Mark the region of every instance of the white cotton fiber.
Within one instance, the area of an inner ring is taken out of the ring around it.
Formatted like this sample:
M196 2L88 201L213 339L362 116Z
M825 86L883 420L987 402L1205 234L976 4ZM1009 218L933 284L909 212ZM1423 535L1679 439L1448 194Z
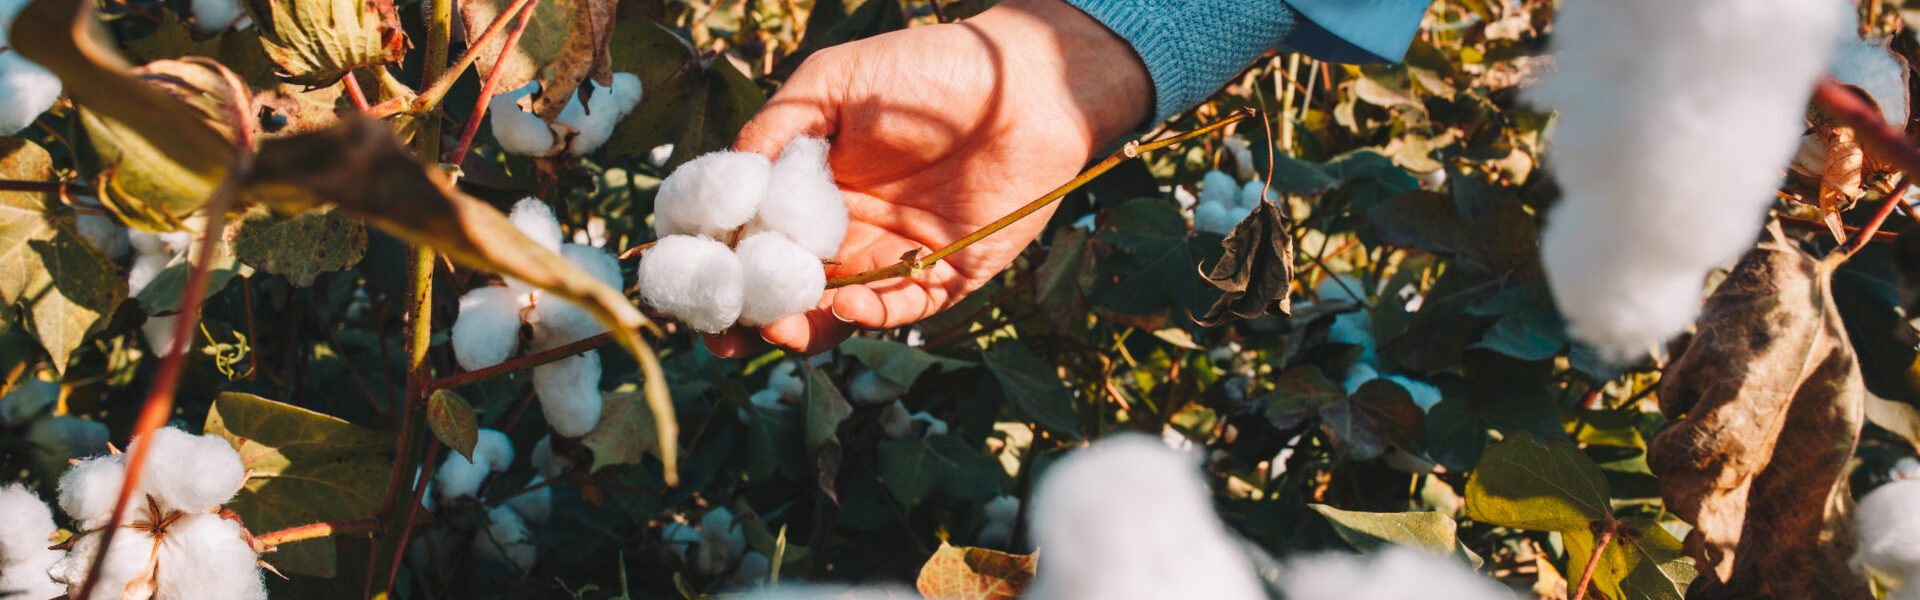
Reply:
M1574 337L1620 360L1640 353L1686 328L1698 313L1702 283L1710 270L1732 261L1753 245L1782 174L1799 141L1809 93L1852 22L1849 5L1821 0L1706 0L1678 3L1661 0L1569 0L1558 15L1551 47L1556 51L1555 69L1530 96L1558 113L1548 155L1565 196L1548 216L1541 254L1554 295Z
M1223 139L1223 144L1231 157L1236 170L1236 176L1242 180L1251 180L1257 176L1249 141L1239 136L1230 136Z
M122 455L105 455L84 460L72 465L62 476L59 483L58 505L74 521L80 530L91 530L104 526L108 521L124 481L125 465Z
M780 409L786 406L783 402L782 398L779 392L771 388L765 388L750 394L749 399L749 403L754 406L764 409Z
M1203 175L1198 198L1198 205L1214 204L1224 207L1235 207L1238 203L1238 194L1240 187L1235 178L1217 170L1211 170Z
M1398 384L1407 391L1413 402L1423 411L1429 411L1443 399L1440 391L1434 386L1428 383L1405 376L1396 374L1383 377Z
M51 578L49 572L66 554L61 551L46 549L44 542L38 552L14 562L0 565L0 597L13 598L55 598L67 592L65 586Z
M548 294L542 294L535 305L532 322L535 350L543 350L569 344L607 331L607 327L576 303ZM623 289L618 260L610 253L603 249L569 243L562 246L560 252L562 256L603 284L616 290Z
M1194 210L1194 230L1221 235L1228 235L1238 222L1234 217L1234 207L1211 203L1199 203Z
M553 479L558 477L574 466L573 461L563 455L555 454L552 450L552 436L545 436L535 445L530 458L531 462L540 476L546 479Z
M727 578L728 586L735 589L747 589L765 580L770 573L771 562L768 556L758 551L750 551L741 558L737 567Z
M176 336L177 315L168 315L164 316L149 316L141 327L147 341L150 351L157 357L163 358L172 354ZM189 339L187 343L189 348L193 340Z
M748 227L748 232L773 231L784 234L821 260L833 258L837 254L848 225L847 210L843 193L834 181L828 163L828 143L821 138L799 137L786 144L778 161L773 165L766 199L757 217Z
M768 383L769 388L778 392L781 397L789 402L797 402L805 397L805 384L804 375L800 367L799 360L790 358L782 361L773 366L769 374Z
M15 50L0 51L0 96L8 99L0 104L0 135L11 135L29 127L38 116L50 108L62 93L62 86L58 78L43 67L24 58Z
M533 374L534 385L543 413L554 433L567 437L581 437L592 431L599 421L603 399L599 386L602 370L599 354L590 351L535 367Z
M621 108L617 90L601 87L593 89L584 106L576 93L556 118L556 123L572 128L576 132L568 147L568 154L572 156L583 156L597 149L609 139L615 126L625 113Z
M1830 72L1837 82L1857 87L1866 92L1880 108L1883 120L1897 129L1904 129L1907 123L1909 106L1906 66L1889 51L1886 40L1869 41L1855 40L1844 43L1835 54L1830 66Z
M745 551L747 544L742 531L736 524L731 511L723 506L711 510L702 517L700 525L700 545L693 558L693 567L697 573L710 576L726 572Z
M905 390L898 384L881 376L874 370L862 370L859 374L855 375L848 385L847 398L857 405L877 405L898 400L904 395Z
M1913 457L1904 457L1897 460L1889 470L1889 477L1892 479L1905 480L1920 480L1920 460Z
M51 543L49 538L55 533L51 510L37 495L18 483L0 487L0 574L9 570L8 566L38 558Z
M655 201L655 230L660 236L693 235L723 238L755 217L768 194L772 165L764 156L749 152L719 151L698 157L681 165L661 183Z
M910 417L912 421L924 424L921 433L924 436L931 436L946 435L949 431L949 426L945 421L934 416L924 411L915 413Z
M1066 456L1049 469L1037 485L1029 526L1035 547L1044 548L1047 566L1039 571L1025 597L1040 600L1206 598L1216 600L1263 600L1266 596L1247 556L1213 511L1209 490L1193 456L1168 449L1156 438L1131 434L1114 436Z
M1857 568L1863 568L1878 578L1895 584L1901 593L1912 594L1920 587L1920 480L1899 480L1882 485L1860 500L1857 507L1855 532L1858 537L1858 550L1852 562Z
M707 238L676 235L662 238L642 255L637 270L638 289L647 304L692 329L707 333L717 333L734 324L742 309L744 280L742 265L733 251L725 245Z
M133 528L122 528L116 534L103 562L92 595L93 600L143 599L152 597L153 589L151 582L128 589L128 584L146 572L153 555L154 537L150 532ZM64 585L70 598L80 600L81 589L87 580L93 561L100 553L101 534L96 532L80 535L66 555L47 570L47 576Z
M501 431L490 429L478 429L474 451L476 461L481 463L494 473L503 472L510 468L515 460L516 453L510 439Z
M614 96L617 100L617 104L621 118L627 116L636 108L643 96L643 86L641 81L635 74L622 72L613 74L612 89Z
M517 202L510 211L509 218L512 223L521 233L534 241L542 247L555 252L559 251L563 238L560 226L550 206L536 197L527 197Z
M197 600L264 600L267 596L257 556L238 523L213 514L193 514L175 521L163 533L158 554L156 579L158 584L156 600L192 599ZM116 548L122 541L116 539Z
M1011 546L1014 528L1020 508L1019 498L1008 495L1002 495L984 505L982 510L985 522L977 538L977 545L1008 550Z
M1263 198L1277 202L1281 201L1278 193L1267 190L1264 181L1254 180L1245 183L1241 188L1235 205L1245 214L1250 214L1261 202Z
M440 499L436 504L442 504L453 499L475 497L491 471L484 462L473 462L457 452L451 452L436 472L432 482L434 494Z
M130 266L128 273L129 295L137 296L172 262L172 256L154 254L138 253Z
M825 290L826 279L819 258L779 233L764 232L750 235L736 246L735 251L743 268L743 299L738 323L751 326L766 325L785 317L800 314L816 306Z
M912 433L913 423L910 413L903 403L897 400L886 405L882 410L878 420L882 428L883 434L890 439L903 439Z
M238 0L191 0L190 6L194 19L194 27L200 34L210 34L226 30L231 26L244 29L246 16Z
M685 563L690 560L690 551L700 543L701 537L699 533L695 528L685 524L676 522L665 525L662 531L662 546L679 561Z
M1017 517L1021 506L1019 498L1009 495L1000 495L987 503L982 507L983 514L988 522L999 523L1013 523Z
M128 229L107 216L89 212L76 215L76 228L82 237L93 247L112 260L117 260L129 254L131 250Z
M518 90L496 95L489 101L488 114L490 130L503 150L512 154L537 157L550 155L557 142L555 133L551 127L538 116L522 110L518 104L518 100L539 90L539 82L533 82Z
M193 435L172 427L164 427L134 440L129 446L130 450L152 440L139 488L164 508L190 513L201 513L211 511L224 504L236 494L245 480L245 468L238 454L226 440L216 435Z
M487 513L491 524L476 535L472 544L476 557L508 564L523 572L531 568L537 560L537 553L532 534L526 523L519 514L510 508L503 506L494 508Z
M795 584L782 582L779 586L739 596L739 600L898 600L921 597L911 589L881 584L876 585L856 586L812 584Z
M1430 598L1454 600L1512 600L1515 596L1490 578L1480 576L1463 564L1449 558L1398 546L1391 546L1375 554L1366 556L1340 553L1323 553L1290 560L1282 568L1277 582L1289 600L1412 600Z
M452 327L451 338L456 361L464 370L473 371L503 362L517 351L521 324L521 317L528 295L502 286L485 286L472 290L459 299L459 313Z
M527 483L528 487L540 486L511 498L505 504L521 515L529 524L538 525L543 525L550 520L552 509L552 485L540 485L545 481L542 477L536 476Z

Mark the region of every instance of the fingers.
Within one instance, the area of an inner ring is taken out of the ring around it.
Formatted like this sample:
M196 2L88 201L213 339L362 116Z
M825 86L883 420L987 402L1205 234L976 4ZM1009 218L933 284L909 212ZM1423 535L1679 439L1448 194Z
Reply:
M799 136L831 137L837 130L837 123L834 117L838 110L826 85L816 84L820 77L812 75L804 67L743 126L734 143L734 148L741 151L760 153L772 159L777 159L781 149L787 142Z

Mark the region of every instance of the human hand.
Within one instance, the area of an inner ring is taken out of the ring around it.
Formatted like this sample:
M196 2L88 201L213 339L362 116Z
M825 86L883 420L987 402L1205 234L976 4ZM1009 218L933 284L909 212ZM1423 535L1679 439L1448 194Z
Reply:
M1095 151L1145 120L1151 111L1152 89L1145 67L1124 40L1062 0L1008 0L965 22L912 28L829 48L810 56L737 137L736 148L775 157L786 142L803 134L832 140L829 163L846 199L850 223L829 278L888 266L913 249L940 249L1073 178ZM808 354L824 351L850 336L855 328L880 329L909 325L950 307L1005 268L1041 232L1054 208L1050 206L952 255L918 275L827 290L817 309L755 329L740 327L707 338L708 347L720 356L741 356L767 343Z

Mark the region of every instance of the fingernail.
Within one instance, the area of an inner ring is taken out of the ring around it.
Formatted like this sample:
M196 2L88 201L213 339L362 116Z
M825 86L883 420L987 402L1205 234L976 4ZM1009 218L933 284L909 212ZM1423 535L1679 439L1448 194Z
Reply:
M828 312L831 316L840 322L849 324L853 323L853 320L843 316L838 313L838 306L836 305L829 308Z

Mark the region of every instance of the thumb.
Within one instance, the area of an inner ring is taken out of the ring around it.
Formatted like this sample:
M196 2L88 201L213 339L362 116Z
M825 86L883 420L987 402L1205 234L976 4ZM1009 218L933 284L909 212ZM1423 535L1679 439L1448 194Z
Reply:
M798 136L831 137L837 130L836 114L839 110L828 92L799 79L805 74L803 70L764 105L759 112L745 124L734 141L734 149L742 151L758 153L776 160L785 144Z

